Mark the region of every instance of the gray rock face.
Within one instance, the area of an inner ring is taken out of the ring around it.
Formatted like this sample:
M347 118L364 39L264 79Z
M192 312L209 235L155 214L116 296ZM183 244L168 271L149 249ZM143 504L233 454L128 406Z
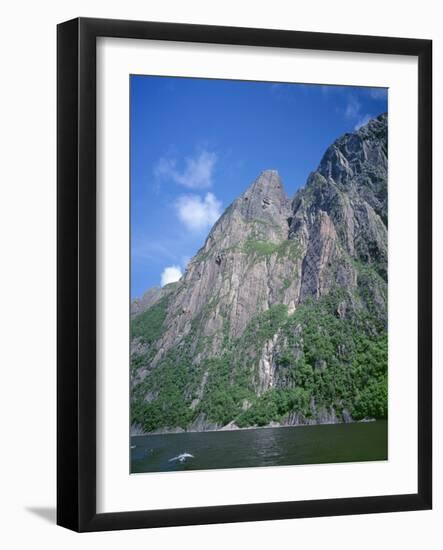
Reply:
M387 283L387 115L381 115L354 134L346 134L328 148L317 170L310 175L306 186L297 193L293 202L294 215L291 225L289 238L302 242L305 248L301 286L301 301L310 296L319 297L329 292L332 285L338 284L344 288L353 289L357 287L358 263L372 266ZM386 322L386 303L380 303L379 313Z
M263 172L247 190L247 191L236 200L233 206L244 220L251 222L257 221L269 224L267 235L269 237L274 236L276 242L280 242L282 235L287 235L288 225L288 221L291 215L291 204L285 192L280 176L276 170L267 170Z
M211 391L211 361L240 346L238 353L242 366L232 370L257 397L274 388L296 387L278 365L279 358L290 348L287 335L276 326L255 350L239 343L248 337L253 321L278 307L285 307L289 317L310 300L321 300L339 289L341 297L334 307L335 315L344 322L363 311L370 311L372 317L385 328L387 321L387 115L381 115L353 134L345 134L327 149L317 170L309 176L306 186L298 191L292 201L287 197L277 170L266 170L227 209L211 230L203 246L191 261L181 280L168 288L151 290L132 304L131 313L135 319L167 295L168 301L161 332L147 361L143 362L143 349L138 339L133 358L137 366L134 370L135 387L140 386L134 397L135 402L151 389L146 381L157 369L164 369L176 352L189 354L189 377L193 382L183 393L190 420L186 426L195 429L216 429L233 422L236 418L211 419L211 411L204 408L205 396ZM349 421L350 411L340 412L326 403L308 417L295 410L282 419L282 424ZM328 362L321 359L312 367L320 373L328 370ZM300 346L289 349L295 361L302 354ZM239 408L250 397L238 390ZM302 327L297 337L302 342ZM233 373L230 384L236 384Z
M161 288L159 287L154 287L145 292L142 297L136 299L131 302L131 320L150 308L163 298L169 295L176 287L176 283L171 283Z
M160 298L162 293L161 288L154 287L145 292L142 297L131 302L131 319L138 315L142 313L148 309L157 302Z
M177 290L167 321L172 330L165 334L161 346L162 354L177 344L180 339L190 331L192 322L202 312L206 318L202 328L204 337L215 337L211 347L207 352L213 354L218 352L222 343L222 333L225 317L229 318L229 332L232 337L239 336L254 315L269 308L273 303L291 303L295 308L298 280L294 276L294 271L299 272L302 258L295 257L296 245L292 243L286 248L291 212L291 203L284 190L280 177L276 171L270 170L262 173L251 185L226 211L212 229L203 247L190 262ZM291 281L289 287L282 293L282 286L285 278ZM208 312L208 304L215 304ZM284 256L288 261L279 261ZM161 353L155 360L162 358Z

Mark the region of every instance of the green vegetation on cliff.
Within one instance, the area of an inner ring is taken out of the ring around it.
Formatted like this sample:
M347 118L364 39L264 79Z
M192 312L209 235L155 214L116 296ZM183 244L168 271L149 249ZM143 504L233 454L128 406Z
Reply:
M144 342L150 344L157 340L161 336L164 321L166 317L169 297L167 296L158 301L158 302L131 321L131 338L139 338Z
M286 305L276 305L254 318L239 339L226 342L226 351L222 357L207 358L196 366L192 362L192 350L196 344L192 339L192 333L185 338L180 348L172 350L133 391L132 421L147 431L168 427L186 427L200 414L204 414L208 422L222 426L231 422L241 427L266 425L272 422L284 422L287 416L294 413L308 421L323 411L333 411L339 417L346 413L355 420L387 417L387 336L383 324L369 315L356 315L351 321L338 315L338 305L344 301L340 293L333 293L319 300L309 300L288 317ZM260 377L258 359L265 344L277 333L275 370L276 386L259 394ZM161 330L162 318L158 309L149 318L156 319Z

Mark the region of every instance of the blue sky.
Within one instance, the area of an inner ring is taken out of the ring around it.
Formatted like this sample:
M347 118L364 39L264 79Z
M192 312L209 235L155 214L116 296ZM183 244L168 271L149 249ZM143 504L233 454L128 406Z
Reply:
M326 148L343 133L353 131L372 117L387 111L387 90L372 88L180 78L133 75L130 79L131 107L131 298L140 296L148 289L177 279L184 270L189 259L198 251L214 222L229 204L250 185L263 169L278 169L289 197L305 183L310 172L316 169Z

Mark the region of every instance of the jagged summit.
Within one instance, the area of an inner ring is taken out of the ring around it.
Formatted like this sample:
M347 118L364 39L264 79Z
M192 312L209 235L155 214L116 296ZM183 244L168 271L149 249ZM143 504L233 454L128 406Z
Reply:
M146 295L137 305L133 321L132 354L133 403L137 405L133 421L148 430L179 426L196 429L218 428L229 423L248 424L246 412L272 391L287 392L287 415L281 414L278 421L284 423L339 421L360 414L356 408L358 397L365 388L347 372L359 348L355 340L355 325L372 341L383 336L387 323L387 115L381 115L354 133L343 135L327 149L317 169L310 174L306 186L298 191L291 203L277 170L265 170L226 210L211 230L203 246L194 257L178 283ZM175 380L174 399L180 403L180 418L170 412L170 400L165 392L170 380ZM303 398L296 406L288 397L295 388ZM346 392L338 394L334 388L337 380L346 385Z
M241 195L244 199L257 197L264 197L283 194L285 194L282 180L281 179L277 170L263 170L260 174L251 184L243 194Z
M290 230L290 238L300 238L305 240L319 222L319 218L309 214L314 210L323 212L323 231L326 224L337 233L337 240L349 257L373 264L383 278L387 279L387 212L388 208L387 183L388 161L387 124L387 115L383 114L372 120L355 132L342 135L326 151L317 170L309 175L307 185L296 193L292 205L294 214Z
M278 226L285 225L290 214L290 201L285 191L282 180L276 170L265 170L259 176L250 186L233 204L233 208L238 210L244 219L250 221L260 221L278 225Z
M283 183L277 170L266 169L262 171L259 176L255 179L242 196L248 196L256 194L260 195L267 194L279 193L284 190Z
M387 169L387 114L383 114L370 121L355 132L345 134L338 139L328 148L319 165L317 172L327 179L332 179L336 184L344 185L350 180L364 171L365 167L377 172Z

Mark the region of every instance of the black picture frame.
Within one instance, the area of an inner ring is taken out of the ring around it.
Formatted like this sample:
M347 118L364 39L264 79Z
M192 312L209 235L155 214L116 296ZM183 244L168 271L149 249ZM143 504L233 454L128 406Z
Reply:
M79 18L59 24L57 34L58 61L57 94L57 180L58 184L57 299L57 365L57 524L79 532L308 517L431 509L432 502L432 208L432 44L430 40L334 34L151 22ZM98 37L126 38L335 51L416 56L418 60L418 381L418 490L416 494L234 505L111 513L96 512L96 168L96 41Z

